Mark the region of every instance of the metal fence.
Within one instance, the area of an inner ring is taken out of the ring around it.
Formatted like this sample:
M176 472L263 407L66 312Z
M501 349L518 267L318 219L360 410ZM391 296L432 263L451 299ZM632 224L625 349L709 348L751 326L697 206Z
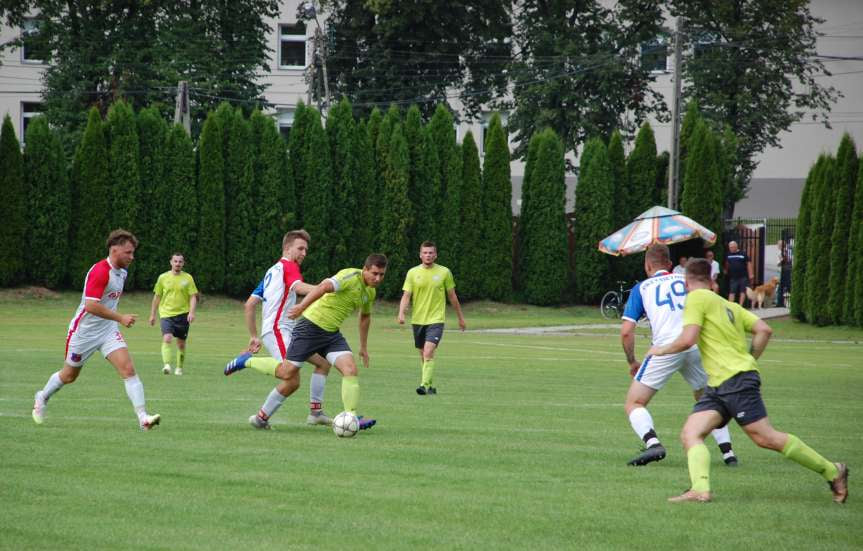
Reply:
M752 285L762 284L765 279L765 268L768 261L766 253L766 246L776 246L780 240L784 242L789 257L793 263L794 241L796 226L796 218L734 218L726 221L723 236L723 242L726 248L729 241L737 241L739 247L749 255L753 263L753 269L756 281Z

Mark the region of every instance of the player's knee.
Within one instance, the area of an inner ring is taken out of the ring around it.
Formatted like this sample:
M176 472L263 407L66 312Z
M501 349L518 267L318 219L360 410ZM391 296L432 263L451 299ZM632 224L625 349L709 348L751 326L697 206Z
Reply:
M64 384L70 384L74 382L78 377L80 373L80 369L71 369L67 368L60 371L59 376L60 381Z

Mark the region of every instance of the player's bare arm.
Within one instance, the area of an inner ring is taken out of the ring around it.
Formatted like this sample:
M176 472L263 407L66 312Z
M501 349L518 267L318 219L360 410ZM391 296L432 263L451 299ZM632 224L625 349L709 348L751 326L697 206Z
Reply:
M288 309L287 313L288 319L296 319L312 304L321 297L327 293L334 292L335 288L333 283L330 279L326 279L311 290L300 303Z
M626 356L626 360L630 368L630 374L634 376L640 367L640 363L637 359L634 352L635 348L635 334L636 324L629 320L623 320L620 333L622 346Z
M697 343L700 335L701 327L698 325L691 324L684 326L683 330L676 340L667 345L661 346L654 346L649 350L648 355L655 355L659 356L679 353L687 350Z
M758 320L752 328L753 337L751 343L749 353L757 360L762 355L772 335L772 330L767 323L762 320Z
M198 294L196 293L190 297L190 309L188 313L187 318L188 322L191 323L195 320L196 310L198 299Z
M369 368L369 357L367 347L368 336L371 322L371 314L361 313L359 317L359 326L360 348L359 353L365 367Z
M261 342L258 336L256 324L256 306L261 300L255 296L250 296L244 304L244 315L247 329L250 336L248 351L252 353L255 353L259 351L261 347Z
M149 319L149 325L152 326L155 324L156 315L158 307L160 303L160 295L156 294L155 293L151 305L151 309Z
M313 291L316 286L302 281L297 281L293 284L292 288L296 293L298 295L307 295Z
M411 295L410 291L404 291L402 297L400 301L398 313L397 320L399 324L405 324L405 314L408 307L410 303Z
M120 314L108 308L96 300L87 300L84 309L87 313L106 319L118 322L125 327L131 327L135 322L138 316L134 314Z
M454 289L450 289L447 293L450 304L452 305L457 315L459 323L459 327L462 332L466 329L466 325L465 320L463 316L462 310L456 293Z

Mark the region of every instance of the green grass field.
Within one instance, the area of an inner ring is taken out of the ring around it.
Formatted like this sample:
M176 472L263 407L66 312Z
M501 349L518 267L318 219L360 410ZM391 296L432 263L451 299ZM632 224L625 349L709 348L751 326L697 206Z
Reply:
M757 449L735 425L732 432L741 467L725 468L712 441L714 503L669 505L666 498L688 488L686 463L677 435L691 405L691 394L679 377L656 396L650 408L670 456L643 469L625 466L640 447L621 408L629 377L614 327L579 328L568 334L541 335L447 332L437 358L436 397L416 396L419 368L408 329L396 325L394 304L377 305L369 344L372 366L361 372L361 413L378 418L378 426L350 440L337 439L328 428L305 426L308 371L299 390L274 418L275 431L254 431L247 423L274 383L251 370L224 378L221 367L247 342L239 301L207 299L191 332L186 374L181 377L160 374L159 330L145 325L150 296L142 293L124 296L120 310L140 314L140 323L124 332L145 387L150 411L163 414L163 424L151 433L140 432L120 379L106 361L94 355L75 384L61 390L48 405L45 426L35 426L30 417L33 395L61 365L66 327L80 296L76 292L40 299L7 290L0 295L0 549L688 549L860 549L863 544L863 440L860 429L863 372L863 332L846 329L817 329L789 321L774 322L775 337L762 360L763 395L775 426L794 433L829 458L847 462L851 469L851 497L845 506L833 504L823 479L773 452ZM469 328L605 323L594 308L547 309L479 303L465 306ZM340 376L334 372L328 381L325 408L332 416L340 410ZM357 344L355 322L345 328L349 342ZM639 354L649 346L646 338L638 339Z

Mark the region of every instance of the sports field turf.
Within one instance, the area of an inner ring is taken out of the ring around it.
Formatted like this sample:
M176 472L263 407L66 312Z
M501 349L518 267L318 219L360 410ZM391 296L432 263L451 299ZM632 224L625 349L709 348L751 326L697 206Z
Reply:
M689 487L685 460L677 435L692 403L688 389L679 377L656 396L650 408L669 455L664 461L639 469L625 466L640 449L621 407L629 377L614 327L579 328L571 334L529 335L447 331L437 359L437 397L416 396L419 368L408 329L394 323L394 304L376 305L370 339L371 368L361 371L361 413L378 418L378 425L350 440L337 439L328 428L305 426L309 369L303 375L303 386L274 417L275 431L254 431L247 423L274 384L251 369L225 378L221 367L247 342L239 301L205 300L190 336L186 374L180 377L160 374L159 330L146 325L150 295L124 295L120 311L139 313L139 324L124 332L146 390L149 410L163 414L163 424L151 433L140 432L119 377L101 357L94 356L76 383L60 391L47 406L45 426L36 426L29 416L34 393L61 364L66 327L80 296L76 292L42 300L4 290L0 296L0 549L620 549L861 549L863 545L863 404L863 332L847 329L816 329L789 321L773 323L776 333L761 363L765 400L774 425L797 435L828 458L850 464L850 499L844 506L834 504L821 477L751 443L735 425L731 430L741 467L725 468L711 439L714 503L669 505L665 499ZM539 325L604 323L594 309L538 309L469 303L464 311L470 328ZM327 384L325 408L332 416L340 411L340 376L334 371ZM346 336L357 345L356 323L348 322ZM639 358L649 342L638 338Z

